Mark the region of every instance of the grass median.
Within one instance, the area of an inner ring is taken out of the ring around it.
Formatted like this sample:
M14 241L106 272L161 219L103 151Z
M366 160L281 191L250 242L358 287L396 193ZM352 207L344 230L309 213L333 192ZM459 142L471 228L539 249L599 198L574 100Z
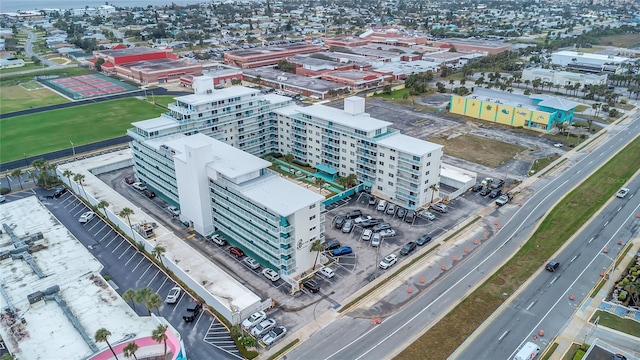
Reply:
M402 352L396 359L404 360L420 358L445 359L457 349L502 303L535 272L600 208L611 198L622 184L632 177L640 166L640 139L636 139L564 198L558 204L541 223L533 235L507 263L415 342Z

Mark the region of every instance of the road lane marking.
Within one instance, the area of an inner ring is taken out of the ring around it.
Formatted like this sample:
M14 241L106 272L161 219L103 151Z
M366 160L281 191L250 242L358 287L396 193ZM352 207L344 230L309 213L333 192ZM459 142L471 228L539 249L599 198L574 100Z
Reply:
M588 242L589 243L591 243L595 238L596 237L592 237Z
M578 174L582 171L580 170L579 170L575 173Z
M570 260L570 264L571 263L576 260L578 256L576 255Z
M530 308L537 302L535 301L534 301L530 304L529 305L526 309L527 311L531 309Z
M622 208L623 207L618 207L616 211L617 212L619 212Z
M583 269L582 271L575 279L558 298L558 299L554 304L548 311L532 329L529 333L529 335L538 329L540 325L557 305L561 300L565 299L567 293L573 288L575 284L590 267L597 257L597 255L602 255L603 250L608 246L608 243L612 241L617 235L617 233L625 226L620 226L616 231L603 246L601 249ZM529 341L530 337L531 336L527 336L516 348L507 358L511 359L524 343L524 342ZM640 207L640 203L623 222L623 224L627 222L632 216L635 216L636 212Z
M609 221L606 221L603 226L604 227L606 227L608 225Z
M589 162L588 165L591 165L593 162L593 160Z
M558 278L558 276L556 276L550 283L551 286Z
M502 341L505 336L509 333L509 330L506 330L498 339L498 341Z

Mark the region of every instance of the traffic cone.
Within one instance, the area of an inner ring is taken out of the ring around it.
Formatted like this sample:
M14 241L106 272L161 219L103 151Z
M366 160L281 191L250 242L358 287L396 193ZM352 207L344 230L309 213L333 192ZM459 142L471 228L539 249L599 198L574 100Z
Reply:
M457 261L457 256L453 256L453 260L454 262Z
M478 245L478 239L474 239L474 240L473 244L476 245Z
M469 252L469 248L467 247L465 247L465 251L464 249L465 253L467 253Z
M544 330L540 329L542 330L539 330L539 336L542 337L544 336Z
M569 298L570 300L574 300L574 294L572 294L574 293L570 294Z
M381 324L381 320L380 316L377 320L377 323L380 324Z
M424 277L421 277L420 279L420 283L424 284L425 281Z
M375 324L376 322L376 321L375 317L372 317L371 320L371 324Z
M603 250L604 253L608 253L608 249L606 246Z
M412 289L410 285L407 290L407 291L410 295L412 293Z
M443 272L446 268L446 267L443 263L443 265L441 265L441 269Z
M622 245L623 241L622 243L622 240L618 240L618 245Z

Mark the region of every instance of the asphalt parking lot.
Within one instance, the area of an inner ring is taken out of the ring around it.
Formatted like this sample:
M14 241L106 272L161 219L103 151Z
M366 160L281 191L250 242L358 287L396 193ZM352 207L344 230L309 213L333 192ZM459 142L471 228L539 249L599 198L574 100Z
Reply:
M86 223L81 223L77 221L81 214L90 210L69 191L56 199L48 198L52 191L37 188L14 194L8 201L16 200L22 197L37 195L49 210L104 266L102 276L109 274L113 288L121 295L128 289L150 288L164 300L169 290L177 284L106 223L97 216ZM201 312L195 322L187 323L181 317L194 299L183 292L176 304L160 304L159 314L168 320L180 334L184 342L187 354L192 358L209 358L232 359L241 358L237 349L226 328L208 312ZM133 310L141 316L147 316L148 312L144 305L135 304Z

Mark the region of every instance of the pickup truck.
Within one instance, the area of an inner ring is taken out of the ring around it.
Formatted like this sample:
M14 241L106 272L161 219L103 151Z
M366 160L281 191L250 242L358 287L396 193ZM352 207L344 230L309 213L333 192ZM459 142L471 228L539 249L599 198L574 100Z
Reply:
M506 204L512 199L512 195L509 193L508 193L500 196L495 202L497 206L502 206Z
M195 303L189 306L186 310L185 316L184 314L182 319L186 322L190 322L194 321L199 314L202 309L202 303L200 302L195 302Z
M620 198L624 198L628 193L630 190L627 188L622 188L616 193L616 197Z

